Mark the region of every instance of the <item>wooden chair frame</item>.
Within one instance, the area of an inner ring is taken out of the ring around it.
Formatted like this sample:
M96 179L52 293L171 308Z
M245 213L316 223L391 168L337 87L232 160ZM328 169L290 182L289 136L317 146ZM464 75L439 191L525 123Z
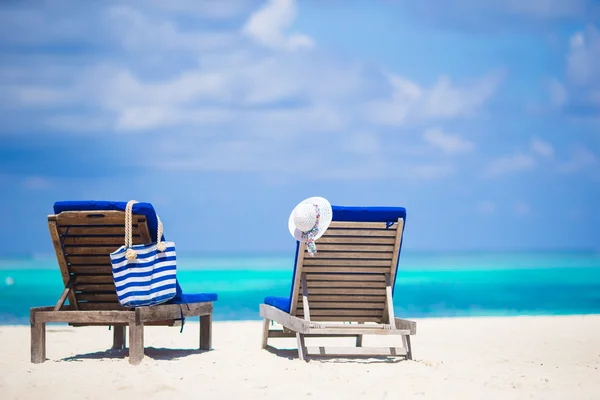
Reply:
M267 348L269 338L296 337L299 360L308 360L308 356L383 356L413 358L410 336L416 334L416 322L395 317L392 294L403 230L404 220L400 217L392 230L386 223L334 221L318 242L319 253L313 258L307 258L303 242L298 252L290 312L286 312L267 304L260 304L260 315L264 318L262 348ZM356 347L306 347L305 337L356 337ZM362 347L363 335L400 335L402 340L402 347ZM384 299L367 310L358 310L360 302L353 302L352 296L361 296L366 299L370 297ZM271 329L271 320L283 326L283 330ZM311 299L319 300L312 303L320 308L311 315ZM365 324L373 321L377 324ZM338 322L351 322L342 324Z
M144 325L172 326L183 317L199 317L200 322L199 349L210 350L212 346L212 302L181 304L164 304L148 307L126 308L119 305L113 280L109 254L122 244L124 229L124 211L71 211L48 216L48 225L64 284L64 290L55 306L30 308L31 336L31 363L43 363L46 358L46 322L66 322L73 326L105 325L113 327L113 349L125 349L125 329L129 326L129 363L138 365L144 357ZM134 214L134 243L150 243L151 241L145 215ZM76 233L73 237L68 235L69 230Z

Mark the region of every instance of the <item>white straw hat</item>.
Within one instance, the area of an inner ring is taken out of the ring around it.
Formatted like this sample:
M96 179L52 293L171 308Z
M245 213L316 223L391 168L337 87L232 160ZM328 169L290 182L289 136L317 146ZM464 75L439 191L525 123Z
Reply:
M288 223L288 227L291 234L295 239L301 242L305 242L310 255L316 254L316 247L314 241L321 237L325 232L329 226L332 220L332 207L328 200L322 197L311 197L300 202L291 212Z

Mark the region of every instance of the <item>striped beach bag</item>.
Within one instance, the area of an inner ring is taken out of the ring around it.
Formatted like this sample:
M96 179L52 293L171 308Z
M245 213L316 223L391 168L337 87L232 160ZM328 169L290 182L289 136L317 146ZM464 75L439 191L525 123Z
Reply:
M158 229L156 243L135 245L132 244L132 207L138 201L132 200L127 203L125 211L125 245L110 254L113 276L119 302L123 306L129 307L150 306L166 302L174 297L176 293L176 257L175 242L162 242L163 226L157 214Z

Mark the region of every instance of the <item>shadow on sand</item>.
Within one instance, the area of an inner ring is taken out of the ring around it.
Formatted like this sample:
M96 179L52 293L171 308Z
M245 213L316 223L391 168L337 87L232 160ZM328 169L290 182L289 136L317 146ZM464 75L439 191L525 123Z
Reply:
M147 347L143 350L145 356L155 360L174 360L192 355L200 354L208 352L207 350L191 349L175 349L161 348ZM61 361L82 361L88 359L123 359L129 356L129 349L109 349L109 350L90 353L79 354L61 359Z
M322 356L316 356L312 355L307 357L310 362L329 363L339 364L350 363L371 364L380 363L395 364L408 361L404 358L394 358L382 356L360 356L344 357ZM279 357L286 358L290 360L298 359L298 351L295 349L279 349L272 346L268 345L266 350L271 353Z

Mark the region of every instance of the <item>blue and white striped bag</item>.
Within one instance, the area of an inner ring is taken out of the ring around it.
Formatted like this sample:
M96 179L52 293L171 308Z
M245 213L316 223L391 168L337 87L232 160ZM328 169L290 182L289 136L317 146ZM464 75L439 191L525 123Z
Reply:
M119 302L123 306L129 307L150 306L166 302L174 297L176 293L176 257L175 242L162 242L163 226L157 214L158 225L157 242L150 244L132 245L132 207L137 201L132 200L127 203L125 214L125 245L110 254L113 276Z

